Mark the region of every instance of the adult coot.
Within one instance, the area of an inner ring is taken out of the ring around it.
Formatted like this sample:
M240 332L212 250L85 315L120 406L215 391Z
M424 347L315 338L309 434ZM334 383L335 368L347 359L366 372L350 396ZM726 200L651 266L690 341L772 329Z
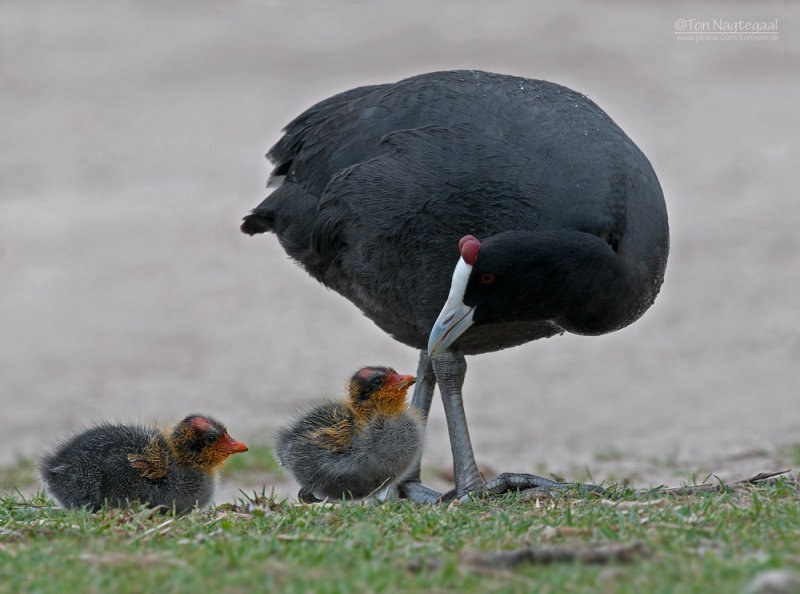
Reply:
M669 249L667 213L658 180L648 160L607 114L585 96L553 83L479 71L454 71L423 74L394 83L356 88L321 101L293 120L267 156L276 164L270 181L278 186L243 222L244 233L275 232L285 251L319 281L345 296L392 337L421 351L413 402L427 417L435 381L442 392L454 461L457 497L484 486L473 457L460 393L466 369L464 355L498 350L564 332L597 335L617 330L635 321L653 303L662 282ZM551 481L526 475L504 475L489 487L550 487ZM418 483L418 467L402 490L417 501L435 500L439 494Z

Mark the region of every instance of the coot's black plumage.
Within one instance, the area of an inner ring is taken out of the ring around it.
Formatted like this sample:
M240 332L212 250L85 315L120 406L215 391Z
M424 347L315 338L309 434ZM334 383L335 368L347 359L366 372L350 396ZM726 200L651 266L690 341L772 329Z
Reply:
M279 186L246 218L241 229L246 233L275 232L285 250L316 279L350 299L376 324L401 342L422 350L414 403L428 413L433 386L432 368L443 395L455 461L458 495L480 486L461 406L460 390L465 370L463 355L497 350L566 331L594 335L617 330L635 321L653 302L662 283L669 247L667 213L658 180L646 157L604 111L582 94L549 82L475 71L425 73L396 83L357 88L319 102L290 123L268 156L275 164L273 179Z

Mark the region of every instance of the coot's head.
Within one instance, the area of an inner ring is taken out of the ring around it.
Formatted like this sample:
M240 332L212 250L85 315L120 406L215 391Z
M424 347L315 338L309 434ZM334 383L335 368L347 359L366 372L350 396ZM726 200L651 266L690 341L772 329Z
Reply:
M432 356L446 349L470 328L474 326L524 321L546 321L555 319L562 313L568 300L564 299L563 283L552 273L569 248L561 242L551 242L548 248L540 241L531 241L531 235L520 232L505 232L488 238L483 242L468 234L459 241L460 257L454 270L449 295L430 333L427 353Z

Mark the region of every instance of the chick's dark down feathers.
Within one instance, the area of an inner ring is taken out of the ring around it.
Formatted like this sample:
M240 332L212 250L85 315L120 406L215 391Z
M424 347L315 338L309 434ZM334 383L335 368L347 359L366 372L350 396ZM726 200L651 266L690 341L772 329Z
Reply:
M104 507L126 507L135 500L151 507L163 506L182 514L196 506L203 507L210 503L216 486L215 468L231 453L247 450L245 445L230 438L222 425L204 417L190 416L176 426L172 433L166 435L157 428L138 425L99 424L64 441L55 451L44 456L39 465L40 476L49 494L66 508L86 507L94 512ZM213 447L224 439L225 452L212 451ZM201 430L197 430L190 422L200 419Z
M291 425L279 431L276 448L281 464L289 470L305 491L320 499L363 498L381 488L397 482L402 479L421 451L424 430L420 418L410 411L391 417L378 415L370 419L363 428L355 431L351 440L340 447L318 437L320 428L335 427L349 417L348 412L341 402L327 402L302 415Z

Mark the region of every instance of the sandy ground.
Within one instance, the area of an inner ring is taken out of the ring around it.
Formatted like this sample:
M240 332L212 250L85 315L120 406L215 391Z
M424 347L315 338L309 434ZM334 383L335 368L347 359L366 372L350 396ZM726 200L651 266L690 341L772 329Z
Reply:
M408 374L416 370L416 352L392 341L345 300L310 279L284 255L274 237L247 238L238 231L239 219L265 196L266 152L284 124L312 102L353 86L388 81L435 69L478 68L556 81L588 94L636 141L655 166L669 205L673 246L663 291L653 308L634 326L604 338L560 337L470 359L465 401L477 459L495 470L546 470L576 476L587 466L597 480L630 476L638 486L677 482L712 471L730 479L774 468L777 449L800 442L800 236L800 206L794 181L800 154L798 15L785 2L653 4L636 3L418 2L401 3L272 1L110 2L4 0L0 5L0 400L0 465L38 455L60 435L100 418L169 420L197 410L223 418L235 437L262 444L294 409L325 395L338 395L351 372L364 364L389 364ZM678 40L678 18L687 23L778 20L778 40ZM441 406L435 401L424 462L435 469L450 464Z

